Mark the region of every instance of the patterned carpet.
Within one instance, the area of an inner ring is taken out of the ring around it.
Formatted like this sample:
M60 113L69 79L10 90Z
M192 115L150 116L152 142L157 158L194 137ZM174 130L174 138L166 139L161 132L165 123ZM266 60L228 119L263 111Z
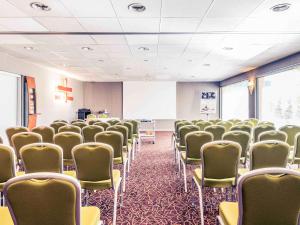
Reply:
M188 193L184 193L183 184L183 178L178 176L174 162L174 155L170 145L171 132L157 132L156 144L147 143L143 143L141 149L132 165L127 184L126 192L123 199L123 207L118 207L117 223L127 225L131 224L140 225L154 225L159 224L174 225L185 224L183 225L194 224L200 224L198 193L196 186L192 191L192 177L190 172L188 175ZM101 191L91 195L89 199L89 205L97 205L101 210L101 219L107 224L111 224L112 219L113 197L112 191ZM218 205L220 201L225 199L225 194L217 193L212 190L205 190L205 224L210 225L216 225L215 219L218 212ZM187 170L192 170L192 167Z

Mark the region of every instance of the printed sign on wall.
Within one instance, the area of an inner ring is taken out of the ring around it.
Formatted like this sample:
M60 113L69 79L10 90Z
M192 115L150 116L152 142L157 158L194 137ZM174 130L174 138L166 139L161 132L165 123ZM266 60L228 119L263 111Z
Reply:
M217 112L217 104L216 93L214 92L202 92L201 94L200 109L200 113L203 114L216 114Z

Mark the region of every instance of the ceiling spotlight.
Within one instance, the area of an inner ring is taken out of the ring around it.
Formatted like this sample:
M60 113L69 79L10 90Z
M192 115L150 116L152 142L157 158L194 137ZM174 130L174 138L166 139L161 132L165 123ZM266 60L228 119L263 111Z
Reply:
M34 48L30 46L25 46L24 49L29 50L33 50Z
M139 47L138 50L144 51L148 51L151 50L147 47Z
M150 61L148 59L144 59L145 63L146 62Z
M209 63L205 63L205 64L202 65L208 67L211 65Z
M281 12L289 9L291 5L290 3L282 3L280 4L275 5L269 9L273 11L276 12Z
M51 9L49 6L44 4L45 3L37 2L33 2L30 4L31 8L40 10L45 11L50 11Z
M146 10L146 7L140 3L133 3L129 5L128 4L128 9L134 12L142 12Z
M85 51L92 51L93 49L89 47L82 47L81 49Z
M223 50L233 50L233 47L227 47L229 46L225 47L224 46Z
M104 62L104 60L100 59L99 58L98 62Z

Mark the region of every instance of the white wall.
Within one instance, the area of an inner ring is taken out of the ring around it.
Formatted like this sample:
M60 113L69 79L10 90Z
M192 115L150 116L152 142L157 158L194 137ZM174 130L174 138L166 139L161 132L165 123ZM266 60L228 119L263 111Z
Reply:
M78 108L82 108L83 104L83 82L73 79L68 78L68 86L73 88L73 93L74 101L66 103L58 101L54 99L56 86L60 84L60 79L66 76L65 72L53 69L28 62L24 60L13 57L9 55L0 53L0 70L1 70L13 73L35 77L36 82L37 106L37 112L42 114L38 116L37 124L40 125L44 124L49 125L54 119L62 119L71 120L76 117L76 112Z

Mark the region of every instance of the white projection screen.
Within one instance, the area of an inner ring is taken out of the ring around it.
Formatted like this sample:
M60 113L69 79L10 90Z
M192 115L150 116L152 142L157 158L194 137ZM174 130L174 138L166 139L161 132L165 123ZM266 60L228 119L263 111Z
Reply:
M176 119L176 82L171 82L167 81L163 82L137 81L130 81L126 82L123 82L123 115L124 119Z

